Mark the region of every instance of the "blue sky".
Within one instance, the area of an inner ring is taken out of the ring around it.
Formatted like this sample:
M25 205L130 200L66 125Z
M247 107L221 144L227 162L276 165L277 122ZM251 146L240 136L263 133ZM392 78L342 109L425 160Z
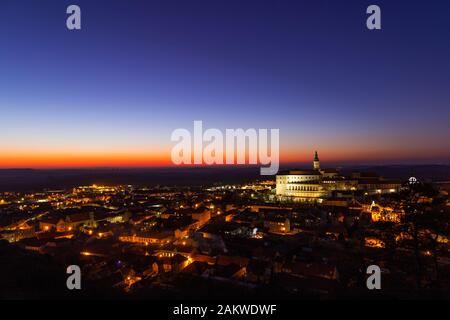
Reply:
M322 157L341 162L450 162L450 58L449 1L376 1L382 10L382 31L370 31L365 28L366 8L373 1L233 1L171 1L61 1L2 0L0 12L0 108L2 116L0 148L8 155L21 154L21 165L34 167L33 152L50 158L56 154L84 153L130 153L142 152L167 153L170 148L170 134L175 128L191 127L194 120L203 120L206 127L231 128L280 128L283 161L303 161L310 158L313 150L320 149ZM66 6L77 3L82 9L82 31L70 31L65 28ZM12 166L11 160L2 165Z

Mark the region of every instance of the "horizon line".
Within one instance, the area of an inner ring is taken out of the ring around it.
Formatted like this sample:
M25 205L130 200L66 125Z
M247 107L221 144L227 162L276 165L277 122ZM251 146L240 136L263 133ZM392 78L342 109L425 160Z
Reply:
M225 164L209 165L204 164L200 165L160 165L138 166L78 166L56 167L6 167L4 168L0 167L0 171L6 171L33 170L37 171L42 170L106 170L117 169L122 170L157 169L177 169L175 168L185 169L230 168L260 168L266 166L255 164ZM426 162L418 163L403 163L399 162L395 163L348 163L330 162L330 165L341 167L347 167L370 166L374 167L391 166L450 166L450 162L448 163L443 162L437 163ZM297 165L307 165L311 162L290 162L288 163L280 163L280 167L291 167ZM327 169L327 166L323 167Z

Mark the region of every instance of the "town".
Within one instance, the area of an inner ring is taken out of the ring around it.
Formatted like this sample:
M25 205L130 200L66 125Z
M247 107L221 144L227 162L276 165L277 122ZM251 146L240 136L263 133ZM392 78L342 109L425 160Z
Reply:
M2 278L2 290L8 290L8 296L23 295L19 279L26 277L20 270L33 264L32 272L43 272L47 291L49 283L65 292L65 279L60 282L50 280L70 265L79 265L82 271L84 294L104 294L116 297L263 297L348 298L381 294L386 297L412 297L421 295L440 296L450 293L449 193L450 183L423 183L414 178L396 182L365 173L352 173L352 177L365 177L357 183L334 175L326 177L326 169L320 169L317 153L314 160L315 171L308 171L304 177L295 169L290 181L286 182L286 172L280 172L276 179L268 179L239 184L216 184L201 186L175 186L96 185L80 186L65 190L44 190L40 192L0 192L0 252L10 264L1 266L10 275ZM376 265L382 269L382 293L376 293L366 288L366 267ZM344 192L319 188L330 185L330 177L350 186ZM290 195L292 185L315 186L321 190L296 188ZM373 191L367 181L369 176L375 181ZM319 170L323 170L322 181L317 180ZM380 181L387 181L386 189L381 189Z

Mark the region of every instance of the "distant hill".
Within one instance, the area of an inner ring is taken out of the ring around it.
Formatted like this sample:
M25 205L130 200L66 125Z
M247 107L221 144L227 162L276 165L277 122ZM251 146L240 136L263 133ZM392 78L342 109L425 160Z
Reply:
M367 171L374 172L385 177L405 180L412 176L414 176L422 181L437 181L450 180L450 165L387 165L383 166L356 166L347 168L347 167L342 168L342 172L346 173L353 171Z
M169 185L190 186L209 185L215 183L240 183L262 178L267 178L259 175L259 167L234 167L224 166L222 167L200 167L190 168L182 167L135 169L112 168L94 169L35 170L31 169L6 169L0 170L0 191L36 191L44 189L69 188L80 185L101 184L114 184L153 185ZM340 166L342 173L347 174L353 171L367 171L374 172L386 177L405 180L413 175L422 181L439 181L450 180L450 165L388 165L384 166Z

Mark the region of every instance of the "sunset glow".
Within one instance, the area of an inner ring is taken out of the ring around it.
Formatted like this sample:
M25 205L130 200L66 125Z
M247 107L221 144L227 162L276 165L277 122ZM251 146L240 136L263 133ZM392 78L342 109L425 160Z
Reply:
M402 19L421 22L422 6L410 4L407 14L400 3L386 1L384 23L390 27L377 32L368 32L364 22L365 8L358 3L346 9L334 1L325 12L320 1L286 6L278 3L260 4L260 10L249 4L240 5L238 10L231 4L201 1L195 6L184 2L176 10L166 3L140 2L123 8L116 2L109 3L107 10L91 1L80 0L78 4L88 13L84 18L85 27L76 32L68 31L64 24L65 7L56 10L49 4L26 1L29 11L11 3L3 8L0 23L0 37L4 38L7 50L0 50L0 168L131 167L170 166L171 133L178 128L192 129L193 120L202 120L207 128L217 128L223 132L227 128L263 128L280 130L280 163L309 162L313 150L320 150L323 160L332 163L450 163L450 115L449 100L450 49L444 27L448 25L446 10L433 9L433 18L427 27L412 25L405 27ZM274 16L268 29L267 16ZM112 22L111 16L121 16L120 20ZM411 34L417 35L414 42L408 38Z

